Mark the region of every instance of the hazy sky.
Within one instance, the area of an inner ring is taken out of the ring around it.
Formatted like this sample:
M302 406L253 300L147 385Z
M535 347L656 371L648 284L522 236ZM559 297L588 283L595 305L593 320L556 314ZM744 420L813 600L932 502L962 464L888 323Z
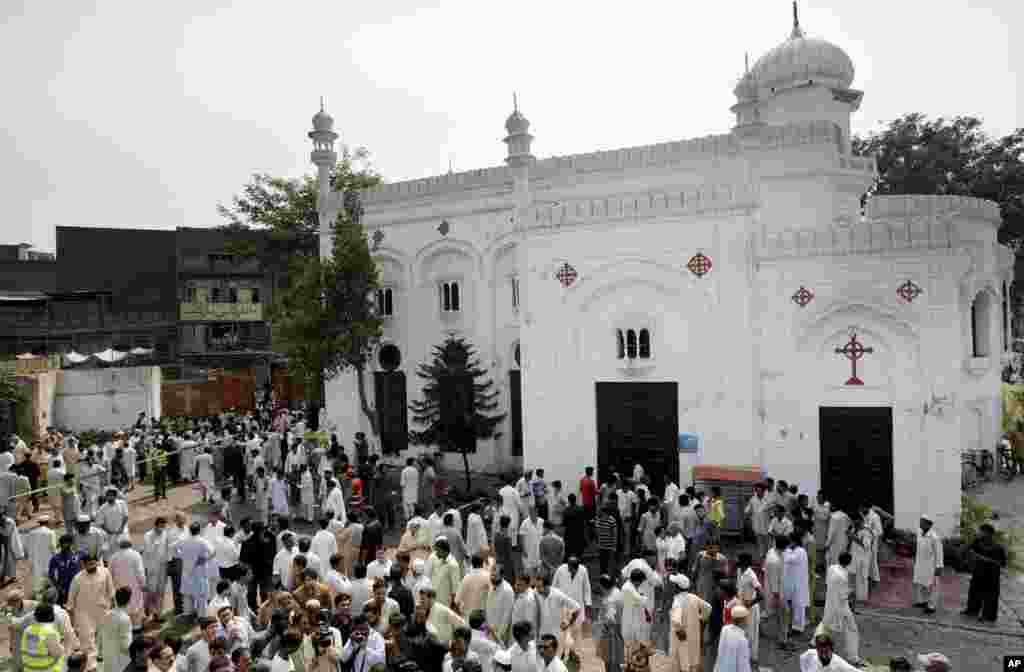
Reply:
M447 172L450 158L456 171L502 164L504 124L517 90L522 111L530 119L538 158L689 138L729 130L733 88L748 50L752 61L787 37L792 23L789 0L617 2L451 0L443 2L323 0L319 2L111 1L0 0L0 161L5 207L0 242L29 242L46 251L55 249L55 225L154 228L218 226L217 202L227 202L254 171L294 177L310 171L308 130L322 94L344 143L368 147L375 165L390 182ZM1024 62L1024 45L1010 40L1010 26L1024 27L1024 4L1018 0L989 0L988 7L962 0L801 0L800 20L809 35L828 39L846 50L857 68L854 86L866 92L853 128L862 132L906 112L919 111L932 116L979 115L991 134L1005 134L1022 124L1019 68Z

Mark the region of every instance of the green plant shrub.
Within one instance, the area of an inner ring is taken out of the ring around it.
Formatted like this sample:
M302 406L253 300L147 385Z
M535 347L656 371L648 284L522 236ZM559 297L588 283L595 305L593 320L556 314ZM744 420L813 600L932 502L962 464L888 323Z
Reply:
M1024 531L1017 527L1001 525L999 520L992 508L975 500L975 499L964 494L961 499L961 513L959 519L960 540L964 548L969 547L977 537L980 526L986 523L991 524L995 529L995 541L1006 549L1008 557L1008 564L1011 569L1017 572L1024 572Z

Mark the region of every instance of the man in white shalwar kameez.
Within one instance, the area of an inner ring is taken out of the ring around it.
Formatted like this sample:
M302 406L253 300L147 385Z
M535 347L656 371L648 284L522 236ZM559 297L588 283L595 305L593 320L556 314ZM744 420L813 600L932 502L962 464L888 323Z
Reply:
M24 536L23 542L24 550L31 564L33 592L40 590L47 579L50 561L57 549L57 536L52 527L50 515L43 514L38 518L39 526L27 532Z
M570 627L580 620L583 605L561 591L551 586L550 577L543 575L534 579L534 590L540 613L539 636L551 635L561 639L562 633L563 612L568 612L566 619Z
M939 581L944 565L944 552L941 538L933 529L933 519L927 515L922 515L920 522L920 531L917 536L917 541L913 577L914 607L924 608L925 614L931 614L935 612L938 603Z
M339 484L332 478L329 483L329 489L324 508L325 513L329 515L332 519L340 521L343 527L347 522L347 512L344 499L344 496Z
M142 618L146 580L144 562L141 554L132 547L131 539L122 539L119 543L119 549L110 556L109 566L115 589L126 587L131 589L131 597L126 609L134 625L141 625Z
M516 533L512 535L512 547L518 547L518 531L520 527L520 499L517 489L511 485L507 484L500 489L498 493L502 500L502 506L498 514L493 517L491 534L493 539L499 520L502 515L507 515L511 520L509 529Z
M518 530L519 536L519 544L523 552L522 562L524 571L531 575L537 572L541 567L540 542L543 531L543 520L537 517L535 509L531 509L528 516L521 524Z
M152 530L147 531L144 536L142 554L146 577L144 604L147 616L158 617L162 609L167 580L167 564L172 558L169 542L169 536L166 531L166 518L158 517Z
M403 469L400 475L400 483L402 494L402 501L405 520L410 520L415 514L415 508L418 501L419 485L419 472L415 466L415 458L409 457L406 461L406 465Z
M480 554L487 548L488 542L485 525L476 507L467 517L466 532L466 552L469 557Z
M622 624L621 628L626 650L626 657L628 661L630 651L639 644L651 644L651 633L654 611L654 592L650 585L652 576L646 574L642 568L635 568L630 571L628 580L622 587ZM655 574L652 578L657 578L660 583L660 578Z
M118 497L118 491L113 488L107 490L105 501L96 513L95 524L106 533L108 546L105 555L105 559L109 559L110 555L118 549L120 540L130 539L128 532L128 509L126 501Z
M790 610L792 617L792 629L799 633L804 631L806 624L806 610L810 603L808 557L797 535L792 535L790 546L783 553L783 602Z
M337 539L333 532L329 530L329 520L325 518L319 522L320 528L311 540L311 550L320 560L320 566L316 568L322 577L326 577L331 568L330 565L330 558L338 552Z
M730 611L732 623L724 626L720 635L717 656L713 672L751 672L751 655L750 646L743 628L750 615L749 610L741 605L736 605Z
M835 504L832 508L825 545L827 550L826 566L831 566L838 563L839 554L848 550L849 544L848 532L851 522L847 514L842 510L841 505Z
M878 556L879 546L884 534L884 528L881 517L874 507L870 507L865 518L865 524L871 532L873 536L873 542L871 552L870 581L880 582L880 575L878 561Z
M551 585L585 608L570 628L570 634L575 642L580 642L582 638L582 626L586 619L586 615L593 607L591 585L587 568L581 564L576 556L570 556L554 573Z
M850 603L850 582L848 569L852 559L851 553L840 553L839 563L828 568L826 578L826 599L824 612L821 624L830 629L834 636L838 636L844 641L843 652L845 659L855 664L860 661L859 650L859 630Z

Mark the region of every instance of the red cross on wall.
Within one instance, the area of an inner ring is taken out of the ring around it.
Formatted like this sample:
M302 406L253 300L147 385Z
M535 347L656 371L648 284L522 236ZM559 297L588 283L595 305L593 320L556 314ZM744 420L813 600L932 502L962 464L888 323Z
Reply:
M852 370L851 377L846 381L845 385L863 385L864 383L857 375L857 361L867 354L873 353L873 348L864 346L858 339L856 332L851 332L850 339L843 348L835 348L835 353L844 355L851 363Z

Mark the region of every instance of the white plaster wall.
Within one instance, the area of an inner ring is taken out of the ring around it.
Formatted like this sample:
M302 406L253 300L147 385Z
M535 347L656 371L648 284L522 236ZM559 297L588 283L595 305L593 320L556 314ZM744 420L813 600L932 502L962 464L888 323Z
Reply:
M162 412L160 399L161 377L160 367L127 367L121 368L82 370L63 370L59 372L53 404L54 425L68 428L74 431L93 429L113 430L126 428L135 422L139 412L145 412L148 417L160 417Z
M751 379L751 333L747 319L749 280L746 270L744 220L736 217L692 217L687 219L626 221L596 230L579 229L532 239L526 243L528 303L522 337L524 380L524 463L527 468L544 466L550 478L577 484L585 465L597 466L596 381L678 381L679 385L679 431L698 433L703 436L705 461L732 464L754 464L752 384ZM652 330L652 358L628 368L616 358L615 329L631 326ZM699 280L685 268L687 262L699 249L712 258L714 270ZM571 288L563 289L554 276L563 260L570 262L580 275ZM681 462L683 481L689 477L690 464Z

